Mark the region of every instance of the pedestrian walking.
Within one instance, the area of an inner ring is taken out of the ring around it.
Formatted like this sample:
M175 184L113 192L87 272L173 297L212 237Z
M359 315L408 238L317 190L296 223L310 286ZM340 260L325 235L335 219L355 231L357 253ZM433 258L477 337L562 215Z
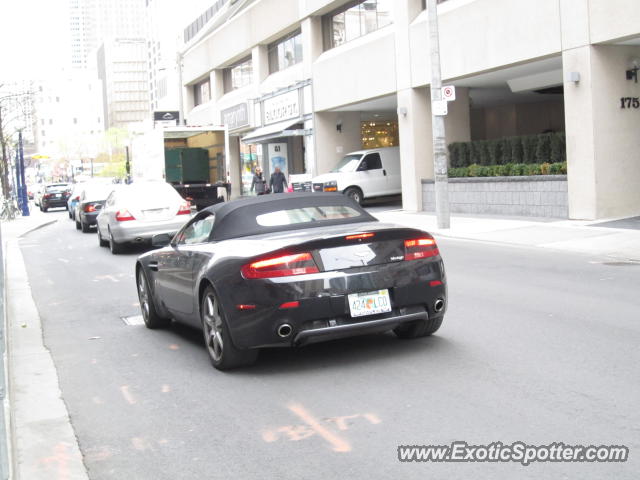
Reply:
M257 195L264 195L266 192L266 180L264 179L262 171L260 167L256 167L253 177L250 191L255 191Z
M279 167L275 167L275 171L272 174L270 178L270 183L269 183L272 193L283 193L285 189L286 189L288 185L285 176L281 171Z

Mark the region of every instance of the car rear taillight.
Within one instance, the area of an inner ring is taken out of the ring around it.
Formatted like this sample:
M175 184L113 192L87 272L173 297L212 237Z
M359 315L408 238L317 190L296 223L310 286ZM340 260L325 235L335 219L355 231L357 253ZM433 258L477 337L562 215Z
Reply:
M128 210L124 209L125 210L118 210L116 214L115 219L120 222L123 221L128 221L135 220L135 218Z
M79 201L80 200L80 196L76 196L73 200L75 201Z
M183 215L187 214L187 215L191 213L191 209L189 203L187 203L181 205L177 215Z
M319 271L310 253L302 253L264 258L246 265L241 268L241 272L244 278L251 279L270 278L305 274L318 273Z
M84 212L88 213L93 212L97 211L96 210L95 206L91 204L88 204L83 207Z
M45 199L51 198L52 196L52 194L46 194L42 197Z
M431 236L422 238L407 240L404 241L405 249L405 260L412 260L436 256L440 253L439 252L435 241Z

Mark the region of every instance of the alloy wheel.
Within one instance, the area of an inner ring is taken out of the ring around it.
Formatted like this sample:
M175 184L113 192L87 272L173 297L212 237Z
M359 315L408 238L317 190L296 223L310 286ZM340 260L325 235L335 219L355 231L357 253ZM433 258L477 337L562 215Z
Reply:
M138 288L139 300L144 320L148 322L149 316L149 296L146 281L144 274L141 268L138 274Z
M223 322L218 301L213 294L207 294L204 301L203 322L205 341L208 350L213 360L217 362L221 360L223 353L223 339L222 334Z

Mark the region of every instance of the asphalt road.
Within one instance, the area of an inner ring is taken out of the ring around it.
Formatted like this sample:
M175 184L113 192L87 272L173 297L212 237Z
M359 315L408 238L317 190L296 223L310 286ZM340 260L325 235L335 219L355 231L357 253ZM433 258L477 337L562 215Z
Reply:
M438 240L448 273L450 306L442 328L434 337L402 342L390 334L355 338L289 350L264 351L255 367L229 373L218 372L210 366L200 332L176 325L166 331L151 331L140 325L127 325L120 317L139 315L133 271L137 250L117 257L98 245L96 235L79 233L63 211L50 213L58 222L28 235L21 243L33 294L42 318L45 342L54 357L62 390L91 479L98 479L407 478L537 478L636 478L640 469L640 320L640 265L603 265L603 259L551 251L445 239ZM476 445L503 442L627 445L632 450L628 463L540 463L531 465L483 463L399 463L397 445L447 444L457 439Z

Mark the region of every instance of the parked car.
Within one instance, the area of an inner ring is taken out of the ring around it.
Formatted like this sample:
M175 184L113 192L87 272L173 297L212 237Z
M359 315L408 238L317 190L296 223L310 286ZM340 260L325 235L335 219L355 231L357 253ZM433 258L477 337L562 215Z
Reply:
M94 183L90 183L83 186L76 202L74 214L76 228L84 233L90 232L91 228L97 225L97 217L100 211L103 207L107 198L116 187L114 184Z
M121 253L126 243L149 243L154 235L161 233L176 233L191 217L191 208L188 202L183 199L170 184L159 181L150 181L118 186L107 199L97 218L98 232L98 241L101 246L109 246L113 254Z
M68 217L74 221L76 220L75 216L76 206L80 198L80 195L85 185L85 182L81 182L73 185L70 196L69 197L67 203Z
M62 207L67 208L67 200L70 195L70 185L66 183L47 184L43 190L39 203L40 211L47 212L49 208L57 208Z
M353 200L341 194L319 194L307 192L245 198L208 207L193 218L172 238L167 234L154 237L153 245L165 247L139 256L136 265L136 280L143 318L147 328L166 327L172 318L202 329L208 355L215 368L227 369L255 362L260 348L294 346L353 335L393 330L399 338L421 337L434 333L442 323L447 304L447 291L444 265L435 241L429 233L421 230L380 223Z
M341 192L359 203L368 198L401 194L400 162L399 147L388 147L375 149L352 152L346 155L331 172L317 176L312 180L314 192Z

